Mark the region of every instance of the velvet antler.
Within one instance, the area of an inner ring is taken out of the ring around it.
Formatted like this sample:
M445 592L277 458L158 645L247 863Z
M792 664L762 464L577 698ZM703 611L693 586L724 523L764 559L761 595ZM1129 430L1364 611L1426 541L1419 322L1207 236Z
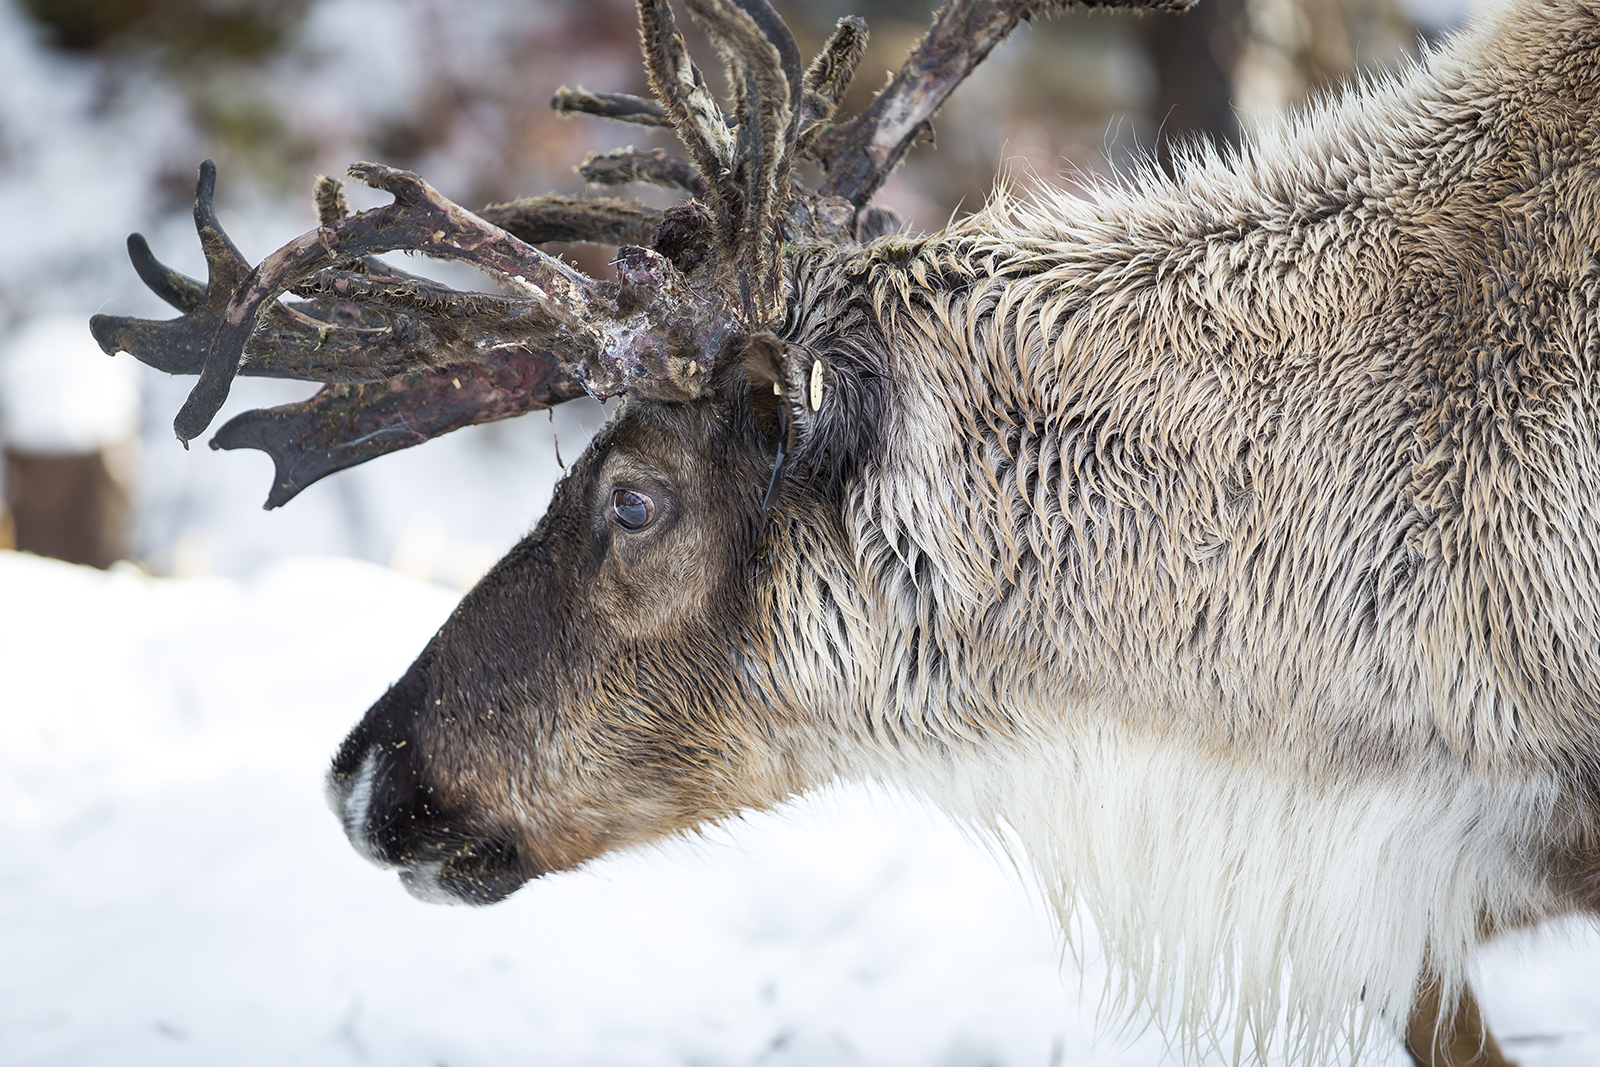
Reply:
M951 0L895 79L860 117L836 126L830 122L865 47L866 27L858 18L843 19L817 59L804 72L793 37L766 0L683 0L725 61L734 96L726 113L689 55L667 0L639 0L641 37L654 99L562 88L551 102L557 110L675 128L689 159L629 149L590 157L581 171L593 183L647 182L683 189L698 201L665 213L612 199L530 198L473 213L452 202L413 173L370 163L354 164L349 174L395 197L387 206L349 215L338 183L324 178L316 188L320 225L251 268L223 231L212 208L216 168L202 165L193 213L209 273L204 285L160 264L137 233L129 239L130 258L143 281L183 314L165 322L96 315L90 327L106 352L126 351L163 371L200 375L174 424L186 444L210 425L238 374L318 380L325 387L306 402L243 414L221 427L212 447L261 449L273 456L278 472L266 506L275 507L329 473L472 423L507 417L587 394L603 398L631 390L664 401L700 397L719 356L785 316L782 243L793 239L854 240L867 203L956 85L1021 21L1073 5L1059 0ZM504 295L465 292L392 268L372 257L393 250L470 263L500 283ZM591 279L536 246L549 240L619 244L616 282ZM801 188L790 173L800 151L820 161L829 177L816 193ZM1191 0L1136 0L1123 6L1181 9Z

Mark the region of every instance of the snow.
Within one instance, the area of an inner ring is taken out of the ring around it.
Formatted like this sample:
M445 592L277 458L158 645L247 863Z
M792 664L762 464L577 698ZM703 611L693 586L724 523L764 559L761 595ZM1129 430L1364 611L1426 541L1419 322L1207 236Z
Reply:
M38 454L78 454L98 451L133 437L139 429L139 366L130 360L108 358L95 343L82 315L37 317L0 348L0 440L17 449Z
M352 851L321 799L324 761L367 704L395 678L457 601L453 591L350 559L280 559L247 578L159 579L124 565L107 573L0 552L0 830L8 844L0 877L0 1064L348 1064L917 1065L1157 1064L1165 1057L1159 1034L1122 1038L1095 1012L1102 980L1091 936L1079 941L1087 973L1067 963L1043 907L1013 868L933 814L895 796L859 789L829 791L786 810L535 882L502 904L483 910L422 905ZM1600 1055L1600 936L1581 924L1490 949L1481 983L1492 1022L1527 1067L1592 1064Z
M918 1063L1046 1063L1059 1033L1077 1059L1088 1033L1057 973L1057 951L1046 920L1013 875L929 815L879 796L833 794L794 811L534 884L503 905L481 911L421 905L351 851L321 799L321 775L334 744L454 605L452 593L350 560L286 560L249 581L149 579L130 568L104 574L14 554L0 554L0 673L11 696L0 719L0 818L12 847L0 879L0 1063L186 1063L743 1063Z

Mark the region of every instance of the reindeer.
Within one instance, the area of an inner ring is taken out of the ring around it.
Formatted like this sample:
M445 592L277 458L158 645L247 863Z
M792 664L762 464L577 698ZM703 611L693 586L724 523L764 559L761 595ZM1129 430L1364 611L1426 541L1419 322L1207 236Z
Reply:
M532 198L469 213L411 173L367 163L350 171L395 202L351 215L336 180L318 182L319 227L250 267L215 221L213 167L202 168L194 215L209 269L204 285L159 264L138 234L128 242L136 270L182 317L93 320L102 346L199 379L175 423L185 443L210 424L237 373L324 381L312 400L234 417L211 444L265 449L276 462L269 508L328 473L454 429L587 395L626 398L565 479L538 527L486 576L341 746L327 783L351 844L425 900L490 904L532 879L849 778L895 782L1016 845L1063 917L1081 908L1121 967L1126 1003L1161 1017L1189 1046L1249 1058L1276 1046L1307 1063L1360 1054L1373 1032L1397 1033L1417 1064L1505 1064L1466 983L1473 948L1498 932L1600 907L1600 8L1593 0L1528 0L1397 77L1373 82L1223 156L1197 146L1171 179L1150 168L1080 197L1006 195L932 236L902 236L870 199L956 84L1018 22L1068 5L1052 0L953 0L869 110L845 122L833 115L866 39L862 22L845 18L809 69L766 0L685 0L726 62L734 99L726 113L689 57L667 0L639 0L651 99L563 90L557 107L675 129L687 158L624 150L587 161L593 180L670 184L691 198L665 213L613 199ZM504 295L458 292L371 258L395 248L477 265L503 284ZM552 239L618 244L616 280L593 280L536 247ZM805 156L826 176L810 190L792 169Z

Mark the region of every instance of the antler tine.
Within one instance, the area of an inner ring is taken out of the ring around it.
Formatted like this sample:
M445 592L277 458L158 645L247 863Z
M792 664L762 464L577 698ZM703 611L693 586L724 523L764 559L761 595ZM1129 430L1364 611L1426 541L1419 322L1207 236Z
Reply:
M483 269L526 297L536 298L541 315L530 312L530 319L542 318L552 341L561 336L579 359L599 346L589 321L605 314L595 295L593 282L571 268L458 207L413 173L374 164L353 164L349 173L396 198L390 205L353 215L308 233L267 258L237 285L218 289L232 293L220 315L199 380L174 421L179 438L188 442L205 429L225 400L262 307L303 278L339 262L393 250L409 250L444 259L459 259ZM214 166L208 173L214 185Z
M735 139L719 106L690 57L667 0L638 0L642 50L652 91L663 104L681 141L707 181L721 193L710 197L722 229L726 230L729 185L734 161Z
M790 109L790 104L802 99L804 82L799 49L788 27L765 0L686 0L690 13L701 23L729 66L735 85L735 124L740 136L735 155L739 159L750 138L757 136L768 143L782 140L785 131L776 119L787 119L789 127L798 126L798 112ZM759 132L764 125L771 132Z
M820 194L843 196L861 209L898 165L923 128L963 79L1022 21L1075 8L1133 8L1174 11L1188 10L1195 0L953 0L938 11L931 29L872 105L864 113L821 134L812 145L812 154L823 164L829 176Z
M129 255L138 274L159 297L186 314L176 320L150 321L118 316L96 315L90 319L91 332L108 355L120 350L152 353L151 364L173 373L193 373L208 351L215 321L221 316L228 297L249 273L249 265L218 223L213 206L216 168L208 159L200 168L193 217L207 265L208 279L205 287L157 261L142 235L132 234L128 241Z
M206 286L161 263L154 255L143 235L134 232L127 238L127 246L131 262L140 278L156 295L181 312L188 312L198 309L204 304L207 292Z
M644 183L683 190L696 197L706 197L710 191L700 169L690 162L670 155L661 149L638 150L631 147L600 153L592 153L576 168L579 174L587 183L609 185Z
M867 24L860 17L848 16L838 20L835 29L804 75L804 98L801 105L797 149L805 152L817 135L824 131L835 113L865 53L868 41Z
M314 187L313 198L317 211L319 224L323 226L332 226L352 213L343 191L343 183L338 179L322 174L317 179Z
M307 401L242 413L220 427L210 445L215 449L251 448L266 452L274 461L275 475L265 508L277 508L322 477L388 453L407 448L464 426L503 419L582 396L585 388L562 362L549 353L531 348L510 348L486 361L461 364L366 385L328 384Z
M479 357L485 349L516 343L524 302L482 294L461 294L441 284L395 269L374 259L361 262L362 272L322 271L293 286L296 294L315 298L307 302L270 304L251 336L239 375L364 384ZM91 328L105 351L132 351L143 361L170 374L198 374L204 366L215 321L204 316L207 287L160 263L137 233L128 240L130 257L141 278L162 298L186 314L182 319L155 321L101 315L91 320Z
M618 245L650 245L664 216L663 212L632 201L609 198L585 199L549 194L489 206L476 213L480 217L532 245L550 242L573 242Z
M551 108L561 115L584 114L653 127L672 127L673 121L666 109L659 102L630 94L593 92L581 88L571 89L563 85L557 89L551 101Z
M742 303L753 327L764 327L782 318L784 308L776 220L790 196L788 175L795 155L803 87L800 53L791 33L766 0L686 0L691 13L702 24L728 65L736 101L737 140L734 164L738 201L729 214L734 225L724 232L727 262L736 265Z

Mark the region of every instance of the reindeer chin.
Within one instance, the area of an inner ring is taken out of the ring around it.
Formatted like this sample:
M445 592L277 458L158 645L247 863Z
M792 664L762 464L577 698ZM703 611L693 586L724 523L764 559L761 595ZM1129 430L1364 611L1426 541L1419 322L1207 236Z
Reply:
M419 900L425 903L443 905L462 905L475 902L457 896L446 888L441 881L442 862L433 862L420 865L414 868L402 868L399 872L399 878L406 891Z
M487 906L503 900L537 875L525 872L514 851L493 841L482 841L465 846L445 859L425 861L399 869L400 881L407 891L418 900L434 904Z

